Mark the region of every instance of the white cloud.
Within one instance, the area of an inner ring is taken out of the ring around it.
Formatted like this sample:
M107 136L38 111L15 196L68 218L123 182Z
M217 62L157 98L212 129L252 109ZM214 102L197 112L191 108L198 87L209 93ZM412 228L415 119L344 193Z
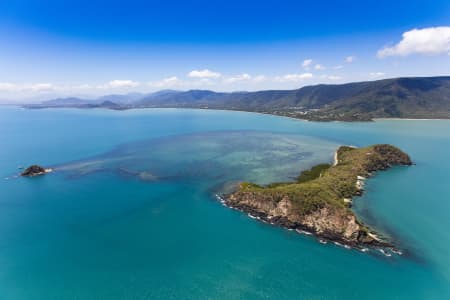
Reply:
M77 85L73 86L73 89L91 89L92 87L91 85L87 84L79 84L81 85Z
M188 73L188 77L195 78L218 78L222 76L223 75L217 72L211 71L207 69L202 69L204 70L194 70Z
M48 83L37 83L29 86L29 88L30 90L39 92L44 91L50 91L55 89L55 88L52 84Z
M109 82L108 81L107 87L114 88L131 88L136 87L140 85L139 82L134 81L130 80L113 80Z
M369 76L372 77L381 77L385 75L387 75L383 72L373 72L369 73Z
M262 75L258 75L254 77L253 80L255 82L260 83L258 82L262 82L266 80L267 80L266 76Z
M326 79L333 81L337 81L342 79L342 77L340 76L332 75L328 75L327 74Z
M334 66L333 69L338 70L343 68L343 66L341 65L336 65L338 66Z
M252 76L246 73L244 73L242 74L236 75L225 79L224 81L227 83L233 83L241 81L248 81L252 79Z
M113 80L103 84L101 84L94 87L97 89L101 89L99 90L106 89L125 89L134 88L140 86L140 83L132 80ZM83 85L86 86L88 88L91 86L89 85Z
M217 84L217 82L216 81L209 78L200 78L198 79L184 82L184 86L188 88L194 87L198 87L201 88L207 86L212 86Z
M222 81L225 83L229 83L228 84L239 82L254 83L259 83L267 80L266 76L262 75L253 76L247 73L244 73L226 78Z
M53 84L49 83L43 83L25 84L27 83L22 84L18 84L3 82L4 83L0 83L0 91L5 92L37 92L41 92L52 91L58 89Z
M175 76L171 76L163 79L159 81L154 82L150 82L149 85L154 87L163 88L171 87L176 86L181 84L181 80L179 79Z
M309 70L310 67L313 62L313 60L311 59L305 59L302 64L302 67L307 70Z
M351 63L355 61L354 60L357 58L354 56L348 56L345 58L345 62L347 63Z
M17 89L17 85L12 83L4 82L0 82L0 91L4 92L8 92L15 91Z
M315 70L325 70L326 68L324 66L320 64L316 64L314 67Z
M278 82L298 82L313 78L313 74L309 73L304 73L300 74L288 74L281 76L275 77L275 81Z
M386 47L378 51L377 56L380 58L391 56L406 56L412 54L416 54L435 55L447 53L450 55L450 26L443 26L441 27L432 27L420 29L415 29L402 33L402 41L391 47Z

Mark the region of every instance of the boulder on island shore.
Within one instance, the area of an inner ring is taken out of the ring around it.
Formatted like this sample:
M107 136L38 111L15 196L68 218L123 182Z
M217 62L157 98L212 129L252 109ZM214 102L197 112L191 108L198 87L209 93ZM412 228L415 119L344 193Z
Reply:
M40 175L47 173L51 171L51 169L46 169L41 166L37 165L31 165L31 166L25 169L21 174L21 176L26 176L28 177Z

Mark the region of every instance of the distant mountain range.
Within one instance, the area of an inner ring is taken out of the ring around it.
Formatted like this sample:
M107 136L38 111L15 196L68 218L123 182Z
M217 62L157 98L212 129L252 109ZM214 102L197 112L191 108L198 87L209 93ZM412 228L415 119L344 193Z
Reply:
M74 98L65 98L49 100L37 105L26 105L29 108L67 107L90 108L102 107L114 109L147 108L196 108L238 110L264 113L287 116L304 119L328 121L333 120L343 120L347 121L370 120L374 118L450 118L450 75L440 77L421 77L399 78L334 85L324 84L303 87L295 90L271 90L252 92L243 92L223 93L206 90L193 90L185 91L165 90L149 94L136 93L124 95L108 95L93 100Z

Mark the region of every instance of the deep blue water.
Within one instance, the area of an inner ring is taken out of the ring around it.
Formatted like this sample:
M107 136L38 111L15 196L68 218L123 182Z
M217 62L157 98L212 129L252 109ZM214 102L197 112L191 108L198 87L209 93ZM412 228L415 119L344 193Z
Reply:
M242 112L162 109L120 111L96 110L25 110L14 107L0 107L0 299L441 299L450 298L450 121L380 121L369 123L316 123ZM263 183L290 179L301 171L319 162L331 161L334 150L341 144L363 146L375 143L393 143L409 153L417 165L379 173L368 181L366 194L353 202L359 217L396 241L409 255L386 257L319 243L313 238L257 222L238 212L221 206L214 198L214 192L226 190L239 180L251 180ZM37 178L14 178L19 168L33 163L56 167L56 172Z

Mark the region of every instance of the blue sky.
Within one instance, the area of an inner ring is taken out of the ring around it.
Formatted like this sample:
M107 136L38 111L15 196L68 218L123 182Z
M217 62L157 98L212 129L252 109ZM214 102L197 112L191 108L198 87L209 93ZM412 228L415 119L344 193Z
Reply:
M12 0L0 2L0 99L43 99L55 96L92 96L112 93L147 92L163 89L210 89L220 91L273 89L287 89L320 83L339 83L402 76L450 75L450 1L384 1L233 1L97 1Z

